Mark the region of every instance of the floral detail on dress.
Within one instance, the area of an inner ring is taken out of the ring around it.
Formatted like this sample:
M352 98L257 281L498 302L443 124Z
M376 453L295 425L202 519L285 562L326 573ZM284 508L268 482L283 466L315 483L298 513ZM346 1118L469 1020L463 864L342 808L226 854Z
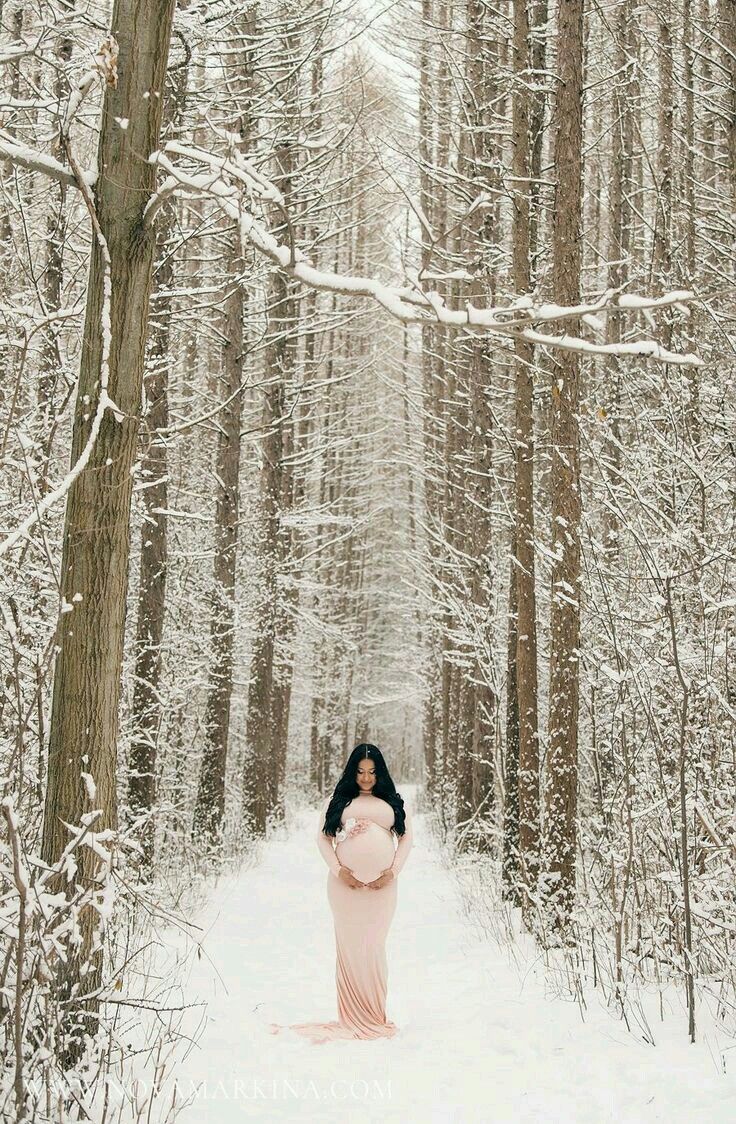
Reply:
M344 826L336 834L336 842L341 842L348 838L363 832L372 824L370 819L350 817L346 821Z

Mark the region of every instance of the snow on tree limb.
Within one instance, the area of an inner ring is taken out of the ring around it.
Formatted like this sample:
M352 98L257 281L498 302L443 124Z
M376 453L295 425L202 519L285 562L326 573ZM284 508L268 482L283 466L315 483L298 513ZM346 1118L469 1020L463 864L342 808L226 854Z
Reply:
M80 187L80 176L86 187L93 187L97 179L97 172L72 170L52 157L19 143L13 136L0 128L0 154L16 164L44 174L66 185ZM113 35L109 35L102 43L95 57L94 66L83 75L70 95L61 126L61 138L68 138L71 122L89 93L102 78L109 86L117 83L117 68L118 46Z
M552 336L527 328L510 335L519 335L528 342L564 350L620 356L636 356L655 359L671 364L700 366L704 361L694 354L682 354L669 351L653 340L647 339L619 343L597 344L572 336Z
M241 181L254 194L265 200L283 204L283 195L276 186L259 172L235 147L235 137L221 129L214 130L229 141L230 147L226 156L221 156L211 153L196 146L184 144L178 141L167 142L166 150L182 156L200 160L210 166L219 173L223 171Z
M231 146L227 155L221 156L172 140L163 149L152 153L148 159L169 174L144 209L144 219L149 225L167 198L183 192L211 196L230 217L239 224L243 237L277 266L307 286L317 290L372 298L396 318L407 323L435 323L449 327L474 329L559 350L576 350L590 354L629 356L634 355L684 366L703 366L703 360L694 353L672 353L651 338L619 343L600 343L565 334L560 336L540 333L530 326L543 322L582 318L619 311L647 311L668 306L682 306L696 297L690 290L677 290L655 298L608 289L596 299L570 308L546 302L536 305L530 296L522 296L504 306L479 308L467 302L463 309L450 309L437 292L422 290L418 278L408 287L391 286L370 278L316 269L304 252L281 244L244 205L244 192L280 205L281 196L277 188ZM58 161L20 144L0 129L0 155L67 184L79 187L78 177ZM188 172L168 159L167 152L176 153L207 165L207 172ZM85 186L92 187L97 177L93 171L81 172Z
M0 155L8 159L12 162L30 170L42 173L59 182L71 186L79 186L72 170L52 157L38 151L20 143L5 131L0 129ZM83 178L88 187L93 187L97 178L97 173L90 171L83 171Z
M467 302L464 309L449 309L438 293L423 291L417 280L412 287L397 287L384 284L372 278L342 274L316 269L302 251L283 245L245 208L242 191L232 181L228 160L171 141L162 151L152 153L149 159L168 173L163 189L152 197L144 212L146 221L151 221L164 194L172 195L176 181L184 192L197 192L211 196L229 216L239 223L242 235L258 250L291 276L313 289L372 298L399 320L409 323L436 323L452 327L468 327L511 338L518 338L559 350L578 350L586 353L624 356L635 355L681 365L700 366L704 361L694 353L681 354L668 351L654 340L645 339L623 343L599 343L568 335L546 335L535 331L530 325L542 322L581 318L589 314L632 310L641 311L668 306L680 306L695 298L689 290L679 290L654 298L608 290L594 301L570 307L546 303L535 305L530 297L521 297L502 307L480 309ZM199 159L209 167L210 171L191 173L174 164L166 154L170 150ZM247 184L247 176L238 168L237 180L246 184L252 193L263 197L263 176L256 185Z

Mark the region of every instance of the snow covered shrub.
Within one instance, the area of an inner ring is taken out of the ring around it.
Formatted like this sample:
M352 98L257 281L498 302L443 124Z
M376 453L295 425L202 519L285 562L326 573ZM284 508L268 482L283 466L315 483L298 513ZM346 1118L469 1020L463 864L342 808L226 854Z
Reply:
M151 1009L150 997L141 991L133 966L151 943L153 925L165 915L156 888L137 880L136 869L141 847L130 834L93 830L97 812L90 813L83 824L71 830L68 846L53 867L46 864L26 846L12 796L1 803L6 836L0 847L0 930L4 944L0 975L0 1111L41 1122L90 1119L102 1105L115 1103L117 1120L137 1119L142 1106L154 1097L165 1063L163 1058L171 1033L171 1023L159 1018L154 1041L149 1038L144 1063L153 1067L156 1080L126 1086L119 1078L129 1060L135 1033L120 1012L139 1016L141 1008ZM82 847L91 847L99 859L98 876L93 886L80 883L78 857ZM159 998L170 982L158 980L157 1011L171 1011Z

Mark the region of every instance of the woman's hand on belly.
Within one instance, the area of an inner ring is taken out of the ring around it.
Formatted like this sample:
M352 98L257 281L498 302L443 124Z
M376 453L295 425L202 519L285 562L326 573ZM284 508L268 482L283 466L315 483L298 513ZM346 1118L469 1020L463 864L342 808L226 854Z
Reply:
M372 889L379 889L393 881L395 879L395 875L392 869L389 868L383 871L382 871L378 878L366 884L367 888Z
M366 885L357 879L349 868L342 866L338 875L338 878L352 888L360 888Z

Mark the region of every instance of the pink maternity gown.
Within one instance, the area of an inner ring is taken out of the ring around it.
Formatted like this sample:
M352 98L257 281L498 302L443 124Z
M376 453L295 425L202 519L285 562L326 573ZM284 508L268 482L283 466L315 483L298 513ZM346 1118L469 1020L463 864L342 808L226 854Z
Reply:
M395 1036L399 1027L385 1016L388 972L385 943L397 902L397 880L413 844L411 813L406 809L405 834L399 837L396 850L391 829L395 819L392 807L378 796L361 793L344 808L334 850L332 838L322 832L329 800L321 809L316 843L328 866L327 896L333 914L336 945L336 973L338 1021L291 1024L290 1028L317 1044L336 1039L370 1039ZM341 865L348 867L359 881L366 883L375 879L386 869L393 868L394 879L380 889L352 888L338 877ZM271 1023L272 1034L284 1028Z

